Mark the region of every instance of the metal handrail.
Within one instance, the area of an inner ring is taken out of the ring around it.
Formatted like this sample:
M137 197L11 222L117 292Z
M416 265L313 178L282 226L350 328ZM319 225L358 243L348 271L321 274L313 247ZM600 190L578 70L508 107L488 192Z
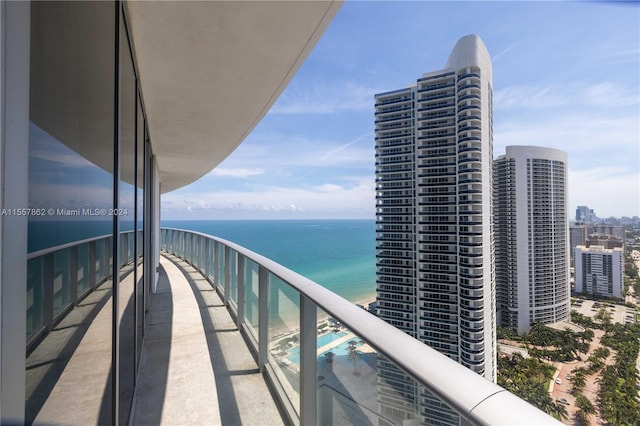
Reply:
M41 256L68 248L79 246L83 244L92 242L107 238L111 238L113 234L107 234L99 236L71 242L39 250L28 254L27 257L27 261ZM135 232L133 229L128 231L121 231L120 235L126 234Z
M161 228L164 230L200 236L222 244L262 267L307 298L317 306L338 320L381 354L407 373L419 384L442 400L471 424L484 425L531 425L560 424L557 420L496 384L491 382L382 320L372 315L324 287L274 261L230 241L199 232L181 229ZM304 340L302 328L300 338Z

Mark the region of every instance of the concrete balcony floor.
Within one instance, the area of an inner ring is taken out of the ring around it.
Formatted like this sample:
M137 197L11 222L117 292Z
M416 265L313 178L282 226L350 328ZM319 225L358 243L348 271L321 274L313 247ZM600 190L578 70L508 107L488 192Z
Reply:
M161 265L157 293L151 296L130 423L137 425L284 425L282 416L256 362L223 302L207 280L189 264L173 256L163 255L160 260ZM27 358L27 423L85 425L110 423L111 323L111 282L107 281L91 293L62 319ZM120 305L132 304L133 266L129 265L122 269L126 276L121 282Z
M284 424L281 414L252 354L219 296L204 277L184 261L169 255L162 255L161 260L161 271L157 292L152 296L141 358L133 420L134 425L182 424L267 425Z

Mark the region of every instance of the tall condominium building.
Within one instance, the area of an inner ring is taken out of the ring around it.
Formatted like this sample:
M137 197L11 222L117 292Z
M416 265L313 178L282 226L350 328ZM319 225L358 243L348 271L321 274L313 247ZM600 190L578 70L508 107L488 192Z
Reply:
M443 69L425 74L411 87L375 95L377 262L377 290L378 312L381 318L492 381L496 379L495 298L495 279L492 219L492 65L486 47L477 35L468 35L458 41ZM457 421L453 413L435 403L422 404L421 421L437 424L451 424ZM416 400L429 400L429 396L416 389ZM380 367L380 374L384 377L385 369Z
M509 327L520 333L528 331L535 322L549 324L568 319L570 307L569 264L569 235L567 201L567 156L565 152L555 149L530 146L508 146L505 154L494 161L494 208L497 304L498 320L502 326Z
M624 260L622 248L606 249L601 246L593 246L589 247L581 246L577 246L575 250L575 291L579 293L585 293L594 295L621 298L623 297L623 284Z

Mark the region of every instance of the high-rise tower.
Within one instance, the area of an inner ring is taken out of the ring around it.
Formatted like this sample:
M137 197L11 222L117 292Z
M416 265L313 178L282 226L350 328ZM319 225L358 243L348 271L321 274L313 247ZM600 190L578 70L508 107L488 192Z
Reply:
M570 311L569 264L569 239L567 197L567 156L565 152L555 149L530 146L508 146L505 154L494 161L494 214L496 249L496 279L498 314L499 323L520 333L527 331L536 321L547 324L568 320Z
M457 42L444 69L424 74L413 87L375 95L377 234L377 289L378 313L385 320L492 381L496 377L495 332L495 276L492 219L492 66L486 47L477 35L467 35ZM434 404L423 404L420 409L423 422L449 425L457 421L451 412ZM416 400L431 399L416 389Z

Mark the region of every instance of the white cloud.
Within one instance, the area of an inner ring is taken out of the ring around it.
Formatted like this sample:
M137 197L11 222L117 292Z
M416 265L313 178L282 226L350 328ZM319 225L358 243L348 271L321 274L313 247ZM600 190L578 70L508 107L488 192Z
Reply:
M260 175L264 173L264 169L253 168L255 169L237 168L216 168L210 173L213 175L222 176L226 176L238 178L242 178L250 176Z
M313 86L301 86L289 88L281 96L277 102L270 110L269 114L329 114L347 111L373 111L373 94L383 91L375 88L369 87L353 82L332 82L324 85L317 84Z
M503 154L507 145L533 145L557 148L566 151L569 157L569 164L577 168L583 169L596 166L610 166L612 162L621 162L638 164L640 137L640 118L632 116L608 117L598 114L591 114L584 112L580 114L543 116L535 116L529 115L525 118L520 118L509 120L503 120L494 124L495 129L494 138L494 152L496 156Z
M204 218L208 219L242 217L248 214L260 217L262 213L278 213L297 214L301 217L324 217L328 215L335 217L373 217L375 205L374 181L373 177L369 179L361 178L350 178L348 184L341 185L330 183L304 188L292 188L277 186L263 188L258 192L231 191L200 193L196 203L193 196L176 191L162 196L163 218L167 219L178 218Z
M573 218L575 207L579 205L587 205L594 209L596 214L600 217L621 216L629 216L640 215L640 173L637 169L633 170L617 167L609 166L584 170L569 169L569 216Z
M497 61L506 54L515 48L518 43L519 42L514 42L509 46L493 56L492 61L493 62L495 63Z
M61 166L78 168L85 167L96 167L95 165L83 157L69 150L69 153L56 152L51 149L49 150L30 150L29 155L30 157L48 161L54 162Z
M263 175L267 175L273 170L279 168L302 167L331 167L348 165L353 166L364 166L373 168L374 160L374 151L373 132L369 131L349 141L324 139L312 137L303 137L292 134L273 132L262 132L254 134L244 143L221 165L222 169L232 170L253 171L261 170ZM211 174L223 175L213 170ZM249 176L248 172L245 176Z
M493 102L496 110L519 108L527 108L540 109L567 106L576 107L583 106L606 107L625 107L639 104L640 100L637 87L625 87L618 83L606 82L593 84L577 83L567 85L555 84L547 86L535 85L511 86L494 92Z

